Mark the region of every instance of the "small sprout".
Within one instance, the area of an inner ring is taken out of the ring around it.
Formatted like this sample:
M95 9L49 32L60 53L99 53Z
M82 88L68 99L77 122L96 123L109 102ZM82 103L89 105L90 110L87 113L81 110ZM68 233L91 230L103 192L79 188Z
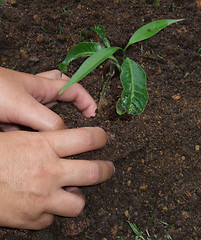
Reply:
M197 227L195 226L193 226L193 228L196 232L197 231Z
M88 38L88 32L86 28L84 28L85 39L87 40Z
M200 47L197 51L197 53L200 53L201 52L201 48Z
M92 237L88 236L84 236L88 239L92 239Z
M166 61L165 58L161 57L163 56L157 55L157 57L161 59L161 60L165 62Z
M193 190L193 194L197 193L197 189L196 188Z
M71 10L69 14L69 18L71 18L73 11Z
M47 31L44 26L41 26L41 27L44 32L48 32Z
M63 15L66 11L66 10L63 6L61 13L62 12Z
M160 0L154 0L154 5L155 7L159 5L160 4Z
M11 69L11 70L15 70L17 66L18 65L14 65Z
M144 233L138 229L137 225L128 221L128 223L130 227L137 237L136 239L143 240L147 240L143 237Z
M184 78L186 78L190 75L189 74L187 71L184 76Z
M59 34L62 34L63 33L63 29L61 25L59 25Z

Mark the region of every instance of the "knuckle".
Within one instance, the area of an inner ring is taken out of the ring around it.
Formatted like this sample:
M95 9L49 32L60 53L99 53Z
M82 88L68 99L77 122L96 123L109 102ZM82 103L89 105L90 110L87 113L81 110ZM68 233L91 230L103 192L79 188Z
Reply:
M62 119L60 117L56 116L56 120L55 118L54 120L51 125L51 127L50 125L51 130L59 130L64 128L64 123Z
M40 182L52 176L54 176L55 169L53 169L44 161L40 162L40 163L38 162L36 163L29 172L29 177L32 178L33 182L32 183L32 190L36 190L40 185Z
M51 224L52 226L52 224L54 220L54 216L52 215L46 215L42 217L37 223L35 227L35 229L39 230L49 227Z
M85 206L85 199L81 197L78 197L76 203L77 203L76 206L73 211L73 216L76 217L80 215L83 210Z
M39 163L36 169L35 174L36 178L41 177L39 178L44 177L51 175L51 173L46 164L41 163L40 165Z
M55 78L59 78L60 76L60 71L56 69L52 70L51 72L54 77Z
M89 172L89 180L91 184L95 184L98 183L101 177L101 169L98 163L94 162L93 162L90 167Z
M45 214L43 215L36 220L34 221L27 221L22 224L18 226L21 229L28 229L37 230L41 230L48 227L52 224L54 220L54 216L53 215Z
M39 150L43 152L45 149L47 152L47 148L49 148L48 140L47 142L46 140L41 134L37 134L37 135L34 136L33 134L32 137L29 143L31 146L34 146L34 148L38 148Z
M21 213L18 217L17 223L16 226L17 228L24 229L32 228L32 226L34 222L36 219L37 218L31 215L32 214L25 213Z
M81 92L85 89L78 83L76 83L75 82L74 87L77 91L77 93L83 93Z

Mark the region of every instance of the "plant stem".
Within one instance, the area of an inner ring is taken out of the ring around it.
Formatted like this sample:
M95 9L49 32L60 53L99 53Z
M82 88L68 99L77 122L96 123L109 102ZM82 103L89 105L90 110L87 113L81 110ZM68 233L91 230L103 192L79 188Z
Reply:
M125 61L126 57L126 49L127 48L123 49L123 58Z
M106 75L107 79L103 87L101 92L99 101L98 106L98 111L99 113L102 107L103 102L105 97L107 86L108 88L109 83L113 76L115 72L114 68L114 64L110 61L110 69L108 73ZM103 76L102 76L103 78L105 77Z

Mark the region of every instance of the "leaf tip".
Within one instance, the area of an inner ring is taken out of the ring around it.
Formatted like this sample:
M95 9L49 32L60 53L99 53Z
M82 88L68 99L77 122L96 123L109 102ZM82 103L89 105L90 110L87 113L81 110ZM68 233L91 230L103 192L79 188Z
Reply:
M62 89L59 93L60 96L62 94L64 90Z

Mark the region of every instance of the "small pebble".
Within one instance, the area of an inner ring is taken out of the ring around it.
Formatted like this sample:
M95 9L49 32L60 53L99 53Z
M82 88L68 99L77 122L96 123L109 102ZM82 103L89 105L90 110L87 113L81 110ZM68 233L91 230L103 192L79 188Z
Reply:
M181 213L183 218L185 219L190 218L190 216L188 212L184 211Z
M129 180L128 179L127 185L130 186L131 185L131 181Z
M144 184L140 186L139 189L142 190L146 190L148 186Z
M34 16L33 14L33 18L35 22L35 23L39 24L41 21L41 19L39 15L35 14Z
M201 10L201 0L196 0L196 6L198 10Z
M39 62L39 58L37 56L33 56L29 58L29 61L34 62L34 63Z
M45 37L41 34L39 34L36 39L37 42L39 43L43 42L44 38Z
M180 94L176 94L172 96L172 98L175 102L176 101L180 100L181 97Z
M136 216L138 216L140 214L136 211L134 211L133 215Z
M28 54L26 50L22 49L21 48L20 53L23 58L28 58Z
M11 0L11 4L12 6L16 6L17 5L17 1L15 0Z
M127 218L130 219L130 215L127 209L125 212L126 213L124 213Z

